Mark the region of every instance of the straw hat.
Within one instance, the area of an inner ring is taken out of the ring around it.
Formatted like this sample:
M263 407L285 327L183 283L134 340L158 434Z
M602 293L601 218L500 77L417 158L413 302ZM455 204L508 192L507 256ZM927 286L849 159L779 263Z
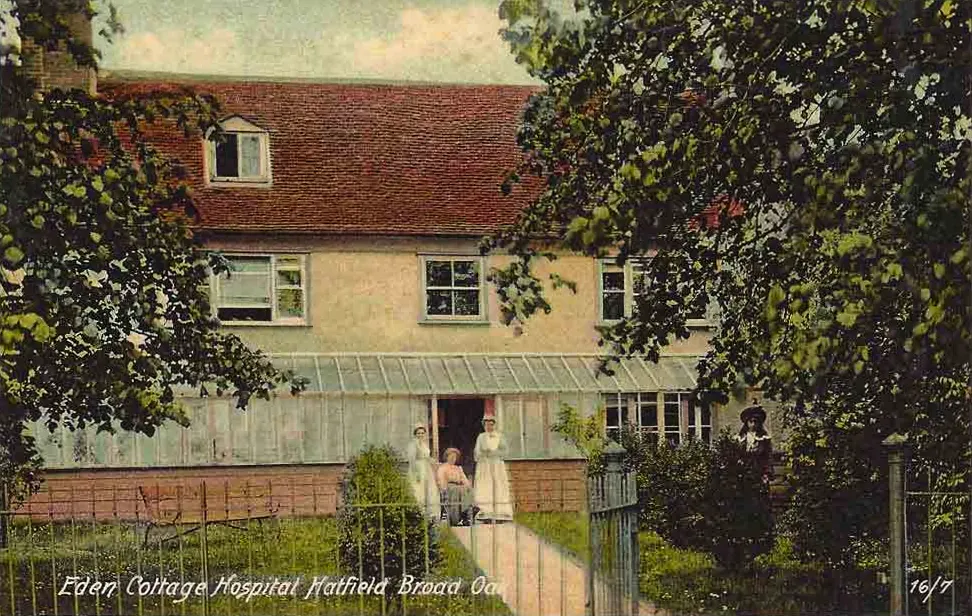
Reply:
M443 457L443 460L447 461L450 453L456 453L456 462L461 461L461 452L458 448L450 447L445 450Z

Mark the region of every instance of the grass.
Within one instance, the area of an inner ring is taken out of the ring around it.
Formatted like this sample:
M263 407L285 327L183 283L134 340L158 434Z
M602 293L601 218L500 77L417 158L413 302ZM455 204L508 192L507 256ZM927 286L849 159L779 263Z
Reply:
M289 615L406 613L411 615L482 614L505 616L510 613L499 597L470 594L469 584L480 572L456 538L444 528L440 540L443 561L431 572L430 581L463 580L460 594L441 596L405 596L401 602L390 601L383 611L380 597L334 596L303 598L314 577L351 575L340 570L338 554L338 527L334 517L253 521L245 531L217 525L206 527L205 546L199 531L162 544L155 540L145 549L134 526L122 524L16 524L12 529L9 549L0 550L0 614L75 614L174 615L204 614L204 599L196 596L175 604L176 597L137 597L124 591L131 578L141 575L149 581L161 575L173 582L198 582L206 569L212 591L221 577L235 574L244 581L257 581L265 578L302 579L296 597L256 597L250 601L221 593L209 599L210 615ZM119 582L120 591L110 596L75 596L57 594L69 575ZM389 587L386 596L396 598L397 588Z
M712 556L704 552L675 548L654 532L640 532L639 536L640 554L640 592L643 599L673 614L725 614L778 616L840 614L873 614L887 609L886 593L864 574L848 578L796 561L786 540L779 540L772 553L760 557L750 571L729 571L718 566ZM515 520L578 558L587 553L587 518L576 514L546 513L519 514Z
M587 516L579 513L557 512L550 513L516 513L515 521L540 536L548 539L569 555L583 562L587 561L589 557L589 525Z

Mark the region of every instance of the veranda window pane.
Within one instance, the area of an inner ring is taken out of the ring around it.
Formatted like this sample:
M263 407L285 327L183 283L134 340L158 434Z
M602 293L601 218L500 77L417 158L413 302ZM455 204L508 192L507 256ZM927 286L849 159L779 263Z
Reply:
M619 409L615 406L608 406L606 409L606 422L609 427L614 426L619 426Z
M479 282L479 270L477 261L454 261L454 286L459 287L471 287L478 288Z
M479 314L479 292L478 291L453 291L455 300L455 315L472 316Z
M640 407L640 425L643 427L652 428L656 430L658 425L657 416L657 404L654 402L645 402L643 397ZM643 394L643 396L650 396L655 394Z
M238 167L238 158L237 135L233 134L226 134L216 141L215 145L216 155L216 175L220 177L238 177L239 172Z
M677 445L680 441L680 398L678 394L665 394L664 401L664 419L666 436L670 444Z
M451 286L451 263L447 261L438 261L430 260L426 262L426 285L429 287L447 287Z
M240 135L239 140L241 159L240 164L242 177L258 177L261 175L260 154L260 140L259 136L253 135Z

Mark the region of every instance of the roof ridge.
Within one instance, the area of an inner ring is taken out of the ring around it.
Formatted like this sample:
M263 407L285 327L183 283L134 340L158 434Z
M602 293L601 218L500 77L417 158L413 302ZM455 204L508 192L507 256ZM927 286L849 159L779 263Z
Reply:
M540 84L518 84L471 82L441 82L414 80L402 80L371 78L303 77L266 75L233 75L186 73L124 69L102 69L99 74L99 81L132 83L136 82L148 82L152 81L202 83L265 83L376 86L419 87L470 88L492 88L534 90L542 89Z

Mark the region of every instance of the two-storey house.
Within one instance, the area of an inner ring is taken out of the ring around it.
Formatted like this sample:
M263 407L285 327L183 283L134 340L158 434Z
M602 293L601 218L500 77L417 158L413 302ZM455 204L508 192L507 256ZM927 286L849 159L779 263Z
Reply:
M578 453L551 429L564 403L590 414L605 407L606 429L614 434L625 422L674 445L692 438L708 439L724 425L738 426L738 407L706 408L693 401L696 359L708 344L708 321L697 320L692 338L673 346L657 365L637 357L621 360L611 376L598 373L598 325L630 315L641 273L636 263L620 269L612 262L566 253L545 268L577 283L576 293L563 289L549 292L554 311L514 328L501 324L497 297L487 280L489 269L509 262L507 254L479 255L479 239L514 220L530 191L504 196L499 185L520 158L514 135L531 87L253 80L119 73L102 75L97 89L107 96L191 87L217 97L224 111L222 140L154 129L155 145L184 163L210 248L223 252L233 265L233 275L211 279L212 300L224 327L310 380L308 390L297 398L283 392L242 412L229 399L193 394L183 399L191 411L191 427L165 426L156 436L40 432L49 490L116 490L147 483L251 478L313 486L314 509L334 501L343 464L367 443L388 443L402 450L417 422L428 425L434 454L452 446L470 454L487 405L493 407L509 444L513 490L521 508L580 508L583 504L583 463ZM307 497L291 503L295 509L311 506ZM463 463L474 474L471 455Z

